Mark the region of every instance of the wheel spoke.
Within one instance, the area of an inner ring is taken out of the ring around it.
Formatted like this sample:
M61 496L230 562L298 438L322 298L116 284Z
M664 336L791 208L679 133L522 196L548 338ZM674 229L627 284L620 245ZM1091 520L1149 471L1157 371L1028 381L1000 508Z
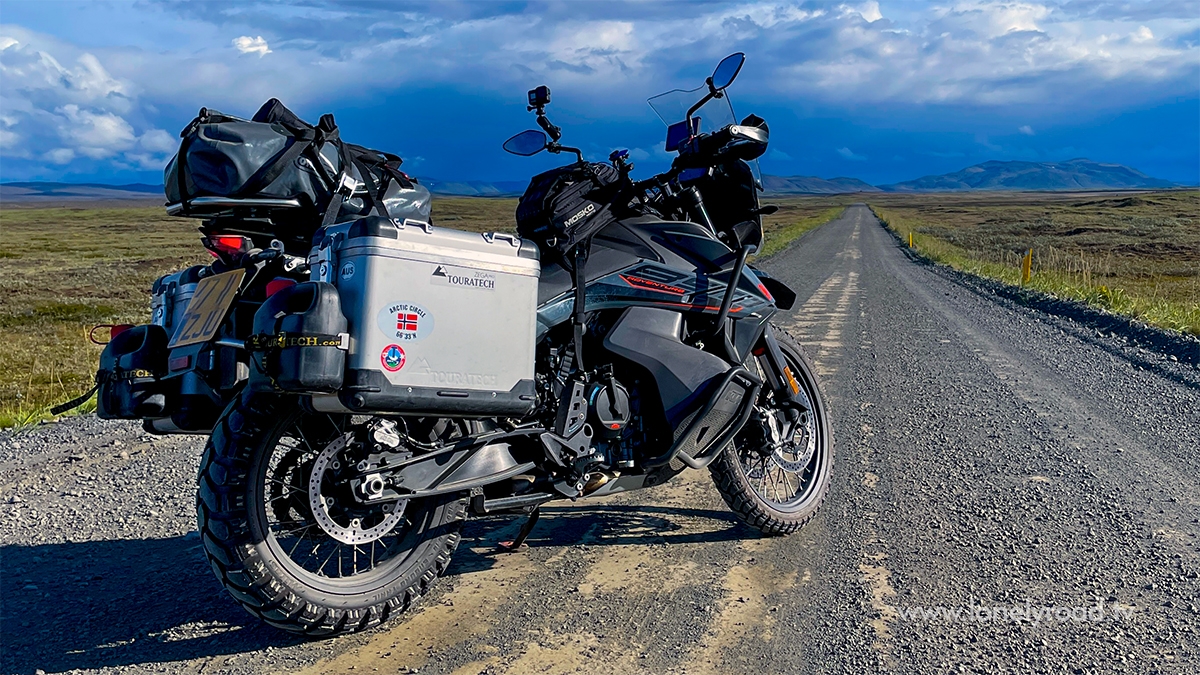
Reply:
M334 546L334 550L325 559L315 572L320 576L326 576L322 574L322 573L325 566L329 561L338 551L340 547L340 544Z
M299 547L300 543L304 541L304 536L302 535L297 538L296 543L288 553L289 558L291 558L295 552L295 550ZM300 531L304 531L314 526L310 524L303 527Z
M800 377L801 387L798 398L811 409L794 421L782 421L768 418L779 414L774 396L766 391L756 404L759 416L757 424L763 425L759 435L749 435L734 443L738 456L738 464L748 484L763 501L779 506L786 506L803 501L811 491L811 483L817 475L821 459L821 451L815 419L811 411L814 397L810 383L806 377ZM800 360L786 350L783 355L793 372L806 375L808 370ZM777 447L764 446L767 438L776 438L773 429L786 433ZM754 365L760 373L766 373L770 366L761 358L755 360ZM812 444L817 444L810 454L809 449ZM808 461L800 465L807 455Z
M345 481L347 468L356 465L364 451L356 425L364 423L346 416L324 415L324 422L310 416L297 421L280 434L266 462L266 475L262 476L263 495L259 503L266 508L266 527L280 557L298 567L304 573L324 578L348 578L369 574L396 560L395 531L404 529L408 523L403 512L385 513L379 507L359 505L349 493ZM320 471L316 495L310 487L311 474ZM345 543L352 536L359 544ZM385 536L390 537L388 541L375 542Z

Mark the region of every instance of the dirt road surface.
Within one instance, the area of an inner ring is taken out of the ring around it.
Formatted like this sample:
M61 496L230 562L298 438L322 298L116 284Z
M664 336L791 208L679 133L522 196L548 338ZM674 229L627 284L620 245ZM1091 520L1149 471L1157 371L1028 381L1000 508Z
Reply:
M473 520L446 577L416 612L367 634L314 643L286 636L253 621L224 595L204 562L193 522L194 480L201 440L145 437L135 425L80 418L0 438L0 516L3 672L220 673L556 673L1200 672L1200 370L1085 327L1009 304L943 271L911 261L865 207L855 206L763 265L799 291L798 307L780 320L811 352L825 380L837 434L836 478L823 511L800 535L765 539L735 521L702 471L654 491L547 509L526 553L496 555L495 544L516 532L516 520Z

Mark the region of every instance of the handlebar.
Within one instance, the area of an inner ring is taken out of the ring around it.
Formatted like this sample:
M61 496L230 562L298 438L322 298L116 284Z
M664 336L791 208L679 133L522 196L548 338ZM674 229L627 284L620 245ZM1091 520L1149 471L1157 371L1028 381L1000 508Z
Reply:
M658 189L660 198L670 199L678 195L678 177L684 170L706 168L718 165L730 159L753 159L760 155L769 141L769 132L765 126L752 123L761 119L752 116L749 120L752 124L731 124L712 132L694 135L679 146L679 154L668 171L630 184L635 193L645 195L648 191Z

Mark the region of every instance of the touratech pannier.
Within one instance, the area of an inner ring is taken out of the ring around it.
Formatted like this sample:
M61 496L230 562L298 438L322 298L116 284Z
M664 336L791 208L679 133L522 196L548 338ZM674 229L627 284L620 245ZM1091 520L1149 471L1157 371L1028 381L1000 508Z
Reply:
M349 323L350 343L346 380L338 397L313 397L314 406L321 410L386 411L444 416L522 415L531 410L535 401L534 375L537 291L540 266L536 245L508 234L479 234L441 228L398 225L384 218L366 217L348 226L331 227L309 262L320 277L336 284Z
M151 289L151 323L162 326L170 337L173 334L187 307L204 272L207 268L203 266L195 266L164 276L154 282Z
M106 346L102 353L97 378L98 387L97 416L104 419L131 419L161 417L167 412L167 392L161 378L166 373L168 335L162 327L157 325L140 325L128 329L116 335Z
M338 290L330 283L309 281L286 287L270 296L255 313L253 333L246 345L252 356L248 386L254 391L334 392L342 385L349 342L346 318L342 311Z
M164 186L170 215L206 218L234 217L247 222L268 226L279 239L308 242L320 226L372 213L399 219L429 220L430 192L400 171L401 157L342 141L332 115L323 115L317 127L306 123L275 99L269 100L250 121L203 107L196 118L181 132L181 148L165 169Z
M537 242L546 249L566 254L579 244L585 242L598 231L618 218L613 212L613 201L621 187L621 174L609 164L581 162L545 172L534 177L519 202L516 214L517 229L521 236Z

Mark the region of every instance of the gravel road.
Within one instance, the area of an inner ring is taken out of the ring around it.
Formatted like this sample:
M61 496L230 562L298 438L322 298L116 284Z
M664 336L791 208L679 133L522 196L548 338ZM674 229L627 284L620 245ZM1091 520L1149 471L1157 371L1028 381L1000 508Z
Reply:
M495 542L512 537L518 523L504 519L473 520L446 578L414 614L368 634L318 642L295 639L255 623L225 596L205 564L194 529L193 498L200 439L147 437L135 425L80 418L0 437L0 516L3 672L208 673L555 673L1200 672L1200 370L1066 320L1017 306L940 269L911 261L865 206L854 206L763 266L799 291L798 307L781 321L805 344L825 379L837 433L836 477L824 510L802 533L785 539L764 539L737 523L704 473L694 471L659 489L590 503L547 507L525 553L495 555Z

